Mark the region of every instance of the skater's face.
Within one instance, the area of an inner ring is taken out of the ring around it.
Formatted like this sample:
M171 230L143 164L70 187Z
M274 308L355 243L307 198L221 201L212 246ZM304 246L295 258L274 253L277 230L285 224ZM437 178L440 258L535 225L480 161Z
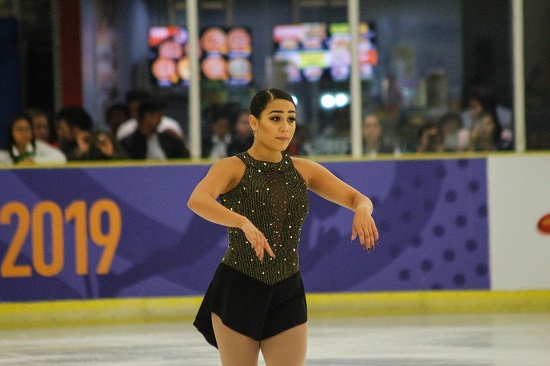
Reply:
M296 107L292 102L282 99L273 99L267 103L266 107L262 112L259 119L250 114L250 124L255 133L255 138L257 142L275 150L284 151L288 146L293 136L296 129Z

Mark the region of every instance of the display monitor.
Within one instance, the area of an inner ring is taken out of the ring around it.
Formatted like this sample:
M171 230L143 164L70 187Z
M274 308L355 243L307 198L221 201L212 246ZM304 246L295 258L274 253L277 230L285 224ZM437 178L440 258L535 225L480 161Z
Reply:
M317 81L324 77L334 81L344 81L349 79L351 66L351 36L348 23L299 23L278 25L273 28L273 39L275 46L274 59L283 65L286 74L289 82L298 82L303 80L312 82ZM359 31L359 53L360 73L362 79L369 79L373 77L373 68L378 62L378 52L376 42L376 34L372 23L361 23Z
M230 85L248 85L252 80L252 65L251 61L252 49L251 34L249 30L243 27L222 28L218 27L207 27L201 33L199 43L200 47L199 52L201 73L203 78L210 80L220 80ZM173 26L150 27L148 39L150 68L150 74L155 85L159 87L167 87L189 84L190 70L188 52L188 33L184 28Z
M213 80L221 80L230 85L248 85L252 80L252 64L251 60L252 50L252 44L251 33L247 28L241 27L222 28L220 27L210 27L205 29L201 32L200 43L202 51L201 64L201 70L202 74L206 79Z
M150 73L154 83L160 87L168 87L188 83L189 79L188 40L188 34L186 30L182 28L173 26L167 27L151 27L149 30L148 40L149 50Z

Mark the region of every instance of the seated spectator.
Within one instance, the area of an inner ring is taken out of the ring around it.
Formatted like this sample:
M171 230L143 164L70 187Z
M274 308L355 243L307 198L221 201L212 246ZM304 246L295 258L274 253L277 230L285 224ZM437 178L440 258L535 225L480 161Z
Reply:
M128 155L123 148L120 143L116 138L114 134L104 131L98 131L93 134L91 147L88 156L88 160L120 160L129 159Z
M444 152L443 143L443 139L440 128L434 122L428 122L420 128L418 136L419 136L419 142L417 152L423 153L426 152Z
M465 127L471 130L475 122L483 111L489 112L494 114L496 119L503 129L513 129L513 114L511 110L498 102L491 88L483 85L474 85L469 88L467 99L467 104L461 115Z
M499 127L500 131L499 142L499 149L504 150L513 149L514 145L513 120L513 111L499 103L491 88L483 85L474 85L469 89L467 100L467 106L461 115L465 126L471 133L476 121L480 119L481 113L486 112L491 114L495 122Z
M82 142L80 146L82 153L82 160L98 161L119 160L128 159L128 156L120 144L116 139L114 135L109 132L103 131L97 131L91 134L90 138Z
M242 109L238 114L233 124L233 136L232 141L228 147L228 156L232 156L238 153L243 152L247 150L251 147L254 140L253 131L250 126L249 119L250 114L248 110Z
M81 107L76 106L74 107L67 107L60 110L55 117L57 133L61 149L69 161L76 160L81 160L85 159L85 154L91 138L91 132L93 125L90 115Z
M379 154L398 154L399 150L398 147L384 139L382 128L380 122L380 120L376 114L371 113L366 115L363 120L363 131L364 153L369 156L375 156Z
M149 93L145 91L136 89L128 92L126 96L126 101L130 114L130 119L122 123L118 128L116 134L117 139L120 141L135 131L138 127L138 120L139 106L143 101L152 99ZM157 128L158 132L170 131L178 137L183 140L184 136L182 129L178 122L174 119L164 115L164 109L163 109L160 122Z
M229 147L233 141L229 117L225 115L221 109L211 115L211 119L207 123L207 132L202 140L202 158L219 159L229 156Z
M33 128L31 117L25 114L18 114L10 122L8 130L8 151L0 151L0 163L5 164L56 164L65 163L67 160L64 154L58 149L41 140L34 139Z
M59 143L56 137L55 130L48 115L43 111L36 108L29 108L23 112L32 118L34 138L37 140L40 140L50 144L51 145L58 147Z
M444 151L454 152L459 151L466 151L468 144L469 134L468 130L462 127L462 119L460 113L452 112L447 112L438 120L443 138L443 145Z
M419 140L419 131L426 123L427 118L426 115L426 111L422 109L411 108L403 110L399 118L396 131L399 144L400 151L404 153L416 152L418 150Z
M137 123L137 129L128 136L121 140L120 143L131 159L152 159L163 160L189 157L189 151L182 140L174 136L172 132L166 131L158 132L158 127L161 121L164 108L163 104L156 100L150 100L141 102L139 109Z
M479 114L478 118L475 122L470 134L468 148L469 151L495 151L500 149L500 138L502 129L497 122L493 114L487 112L483 112Z
M107 108L105 115L105 119L108 126L112 134L116 136L117 132L119 128L123 123L131 118L130 114L129 109L126 104L122 103L115 103Z

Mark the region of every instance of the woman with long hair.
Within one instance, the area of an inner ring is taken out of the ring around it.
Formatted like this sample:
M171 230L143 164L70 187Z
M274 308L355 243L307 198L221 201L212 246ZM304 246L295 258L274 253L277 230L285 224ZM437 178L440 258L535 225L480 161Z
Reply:
M8 142L7 151L0 151L0 163L9 164L54 164L65 163L67 160L64 154L58 149L41 140L34 139L33 126L31 117L22 112L11 119L8 129Z

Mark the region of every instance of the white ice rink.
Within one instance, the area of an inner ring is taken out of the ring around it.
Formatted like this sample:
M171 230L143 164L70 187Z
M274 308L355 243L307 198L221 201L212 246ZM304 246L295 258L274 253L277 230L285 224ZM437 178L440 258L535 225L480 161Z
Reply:
M306 365L357 366L361 365L398 366L433 366L437 365L454 366L470 365L479 366L550 366L550 313L514 313L510 314L373 316L361 318L310 318L308 359ZM191 365L195 366L220 365L216 349L207 344L189 322L157 323L16 329L0 330L0 364L13 366L70 365ZM264 364L260 357L260 366Z

